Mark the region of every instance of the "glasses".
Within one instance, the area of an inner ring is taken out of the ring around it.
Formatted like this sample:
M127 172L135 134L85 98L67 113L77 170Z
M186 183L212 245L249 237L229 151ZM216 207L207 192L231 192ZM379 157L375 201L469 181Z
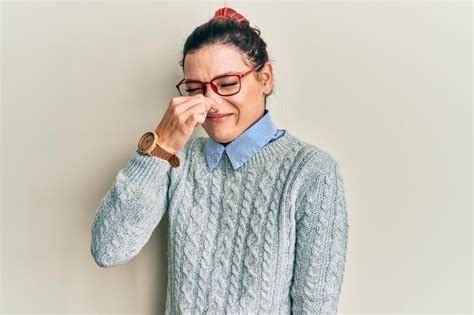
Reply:
M181 96L191 96L206 93L207 84L210 84L213 91L222 96L229 96L237 94L241 89L241 79L253 71L263 66L264 65L262 65L255 67L244 73L240 74L235 74L225 75L219 76L213 79L209 82L203 82L195 80L190 80L186 81L184 77L176 86L178 91Z

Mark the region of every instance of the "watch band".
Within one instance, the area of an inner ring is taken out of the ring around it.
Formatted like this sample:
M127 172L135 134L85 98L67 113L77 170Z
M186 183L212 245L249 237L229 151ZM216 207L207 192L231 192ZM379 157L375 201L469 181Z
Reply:
M180 163L179 159L176 155L169 152L162 148L158 142L156 142L156 146L155 147L151 152L152 155L166 160L169 162L172 167L178 167Z

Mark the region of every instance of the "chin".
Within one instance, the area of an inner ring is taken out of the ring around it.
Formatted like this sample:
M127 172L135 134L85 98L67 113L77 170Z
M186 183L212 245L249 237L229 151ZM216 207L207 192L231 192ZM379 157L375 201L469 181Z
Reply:
M209 135L213 140L217 142L224 143L230 142L236 138L226 135L221 135L209 134Z
M203 125L204 128L209 137L213 139L214 141L224 143L230 142L236 138L236 137L233 132L227 132L223 130L224 131L210 129Z

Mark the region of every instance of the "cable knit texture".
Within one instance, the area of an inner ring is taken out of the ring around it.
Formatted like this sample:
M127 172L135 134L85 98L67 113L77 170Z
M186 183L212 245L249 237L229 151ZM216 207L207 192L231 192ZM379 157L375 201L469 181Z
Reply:
M119 171L111 187L100 203L91 225L91 253L99 267L109 267L124 264L137 255L148 241L166 210L169 216L168 259L168 278L165 314L336 314L343 281L348 239L348 222L342 173L338 163L329 153L315 146L301 141L286 130L283 136L263 147L238 169L234 170L225 151L216 168L209 172L204 154L207 137L196 137L189 140L183 150L177 153L181 160L180 168L171 168L167 161L134 152L125 167Z

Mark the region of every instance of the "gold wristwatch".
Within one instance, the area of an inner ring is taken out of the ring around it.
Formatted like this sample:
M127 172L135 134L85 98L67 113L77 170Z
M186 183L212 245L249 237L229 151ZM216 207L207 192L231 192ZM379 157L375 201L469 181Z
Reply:
M158 136L155 131L149 131L142 135L138 143L138 151L144 154L157 157L168 161L173 168L177 167L181 164L178 156L167 151L161 147L158 141Z

